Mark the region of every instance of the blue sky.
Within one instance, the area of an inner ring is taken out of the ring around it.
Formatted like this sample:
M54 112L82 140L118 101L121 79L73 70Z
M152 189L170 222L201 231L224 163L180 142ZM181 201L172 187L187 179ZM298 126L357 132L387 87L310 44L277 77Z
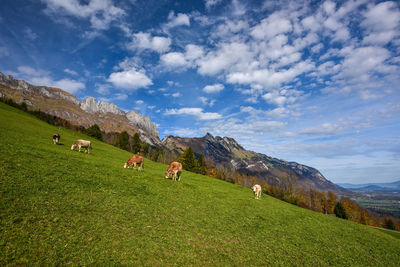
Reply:
M387 182L400 179L400 3L390 1L254 1L220 0L184 1L96 0L4 0L0 12L0 71L28 81L36 85L47 85L59 87L75 95L82 101L89 96L115 104L125 111L133 109L149 117L158 125L161 138L167 135L202 136L209 132L214 135L233 137L247 149L290 161L296 161L319 169L332 182Z

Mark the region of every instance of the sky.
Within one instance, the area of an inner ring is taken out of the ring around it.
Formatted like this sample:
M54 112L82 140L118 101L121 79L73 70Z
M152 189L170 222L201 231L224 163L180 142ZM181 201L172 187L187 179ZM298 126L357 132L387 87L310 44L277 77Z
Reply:
M215 136L233 136L244 148L274 157L304 164L319 169L328 180L338 183L392 182L400 178L400 2L359 0L345 1L303 1L175 0L3 0L0 12L0 71L17 79L23 79L35 85L55 86L73 94L81 101L89 96L115 104L126 112L133 109L149 117L158 127L161 136L202 137L208 132Z

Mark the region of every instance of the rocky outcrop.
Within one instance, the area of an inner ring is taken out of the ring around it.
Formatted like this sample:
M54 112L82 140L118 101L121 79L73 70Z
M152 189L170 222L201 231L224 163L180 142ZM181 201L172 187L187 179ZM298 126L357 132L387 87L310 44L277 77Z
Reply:
M172 136L167 136L161 141L162 145L172 152L179 154L183 152L186 147L190 146L196 154L202 154L207 158L211 159L216 165L229 166L240 173L258 177L271 185L279 186L292 184L296 187L300 187L307 190L311 187L323 191L330 190L336 192L342 191L339 187L326 179L318 170L295 162L288 162L284 160L273 158L266 155L246 150L232 138L226 137L213 136L208 133L204 137L198 138L184 138Z
M149 133L150 135L159 140L160 139L158 130L156 124L155 124L151 122L149 117L148 116L144 117L140 114L135 111L136 110L130 110L126 115L126 116L132 125L136 126L140 129L142 129Z
M105 114L106 113L110 113L118 115L124 115L126 114L115 105L100 101L98 102L97 103L94 97L88 97L87 99L81 102L80 103L80 108L85 111L93 114L96 113L101 113Z

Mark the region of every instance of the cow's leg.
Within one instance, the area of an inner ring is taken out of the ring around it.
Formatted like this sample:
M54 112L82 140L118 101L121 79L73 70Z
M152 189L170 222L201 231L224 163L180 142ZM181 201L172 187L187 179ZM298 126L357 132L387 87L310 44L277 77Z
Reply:
M81 152L81 145L78 145L78 151Z

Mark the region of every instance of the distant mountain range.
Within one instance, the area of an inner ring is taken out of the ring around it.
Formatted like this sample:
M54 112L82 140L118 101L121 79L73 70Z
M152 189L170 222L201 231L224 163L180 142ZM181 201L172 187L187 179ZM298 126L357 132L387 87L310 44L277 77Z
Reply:
M0 72L0 96L6 96L19 103L24 102L32 108L37 109L66 120L73 124L87 127L96 124L106 133L126 131L130 134L139 133L142 140L150 144L155 145L179 156L187 146L191 146L196 154L202 154L207 158L213 161L214 165L231 168L240 173L254 176L265 181L270 185L283 186L293 185L294 187L307 189L312 188L322 191L330 190L336 192L345 190L327 180L318 170L295 162L288 162L284 160L270 157L266 155L246 150L231 137L214 137L209 133L203 137L195 138L183 138L175 136L167 136L161 142L158 130L155 124L151 122L149 117L145 117L133 110L126 112L119 109L116 105L105 102L97 102L92 96L80 102L76 97L60 89L46 86L34 86L22 80L17 80Z
M398 181L387 183L372 183L360 184L342 183L338 183L338 185L342 187L350 190L356 192L396 192L400 193L400 180Z

